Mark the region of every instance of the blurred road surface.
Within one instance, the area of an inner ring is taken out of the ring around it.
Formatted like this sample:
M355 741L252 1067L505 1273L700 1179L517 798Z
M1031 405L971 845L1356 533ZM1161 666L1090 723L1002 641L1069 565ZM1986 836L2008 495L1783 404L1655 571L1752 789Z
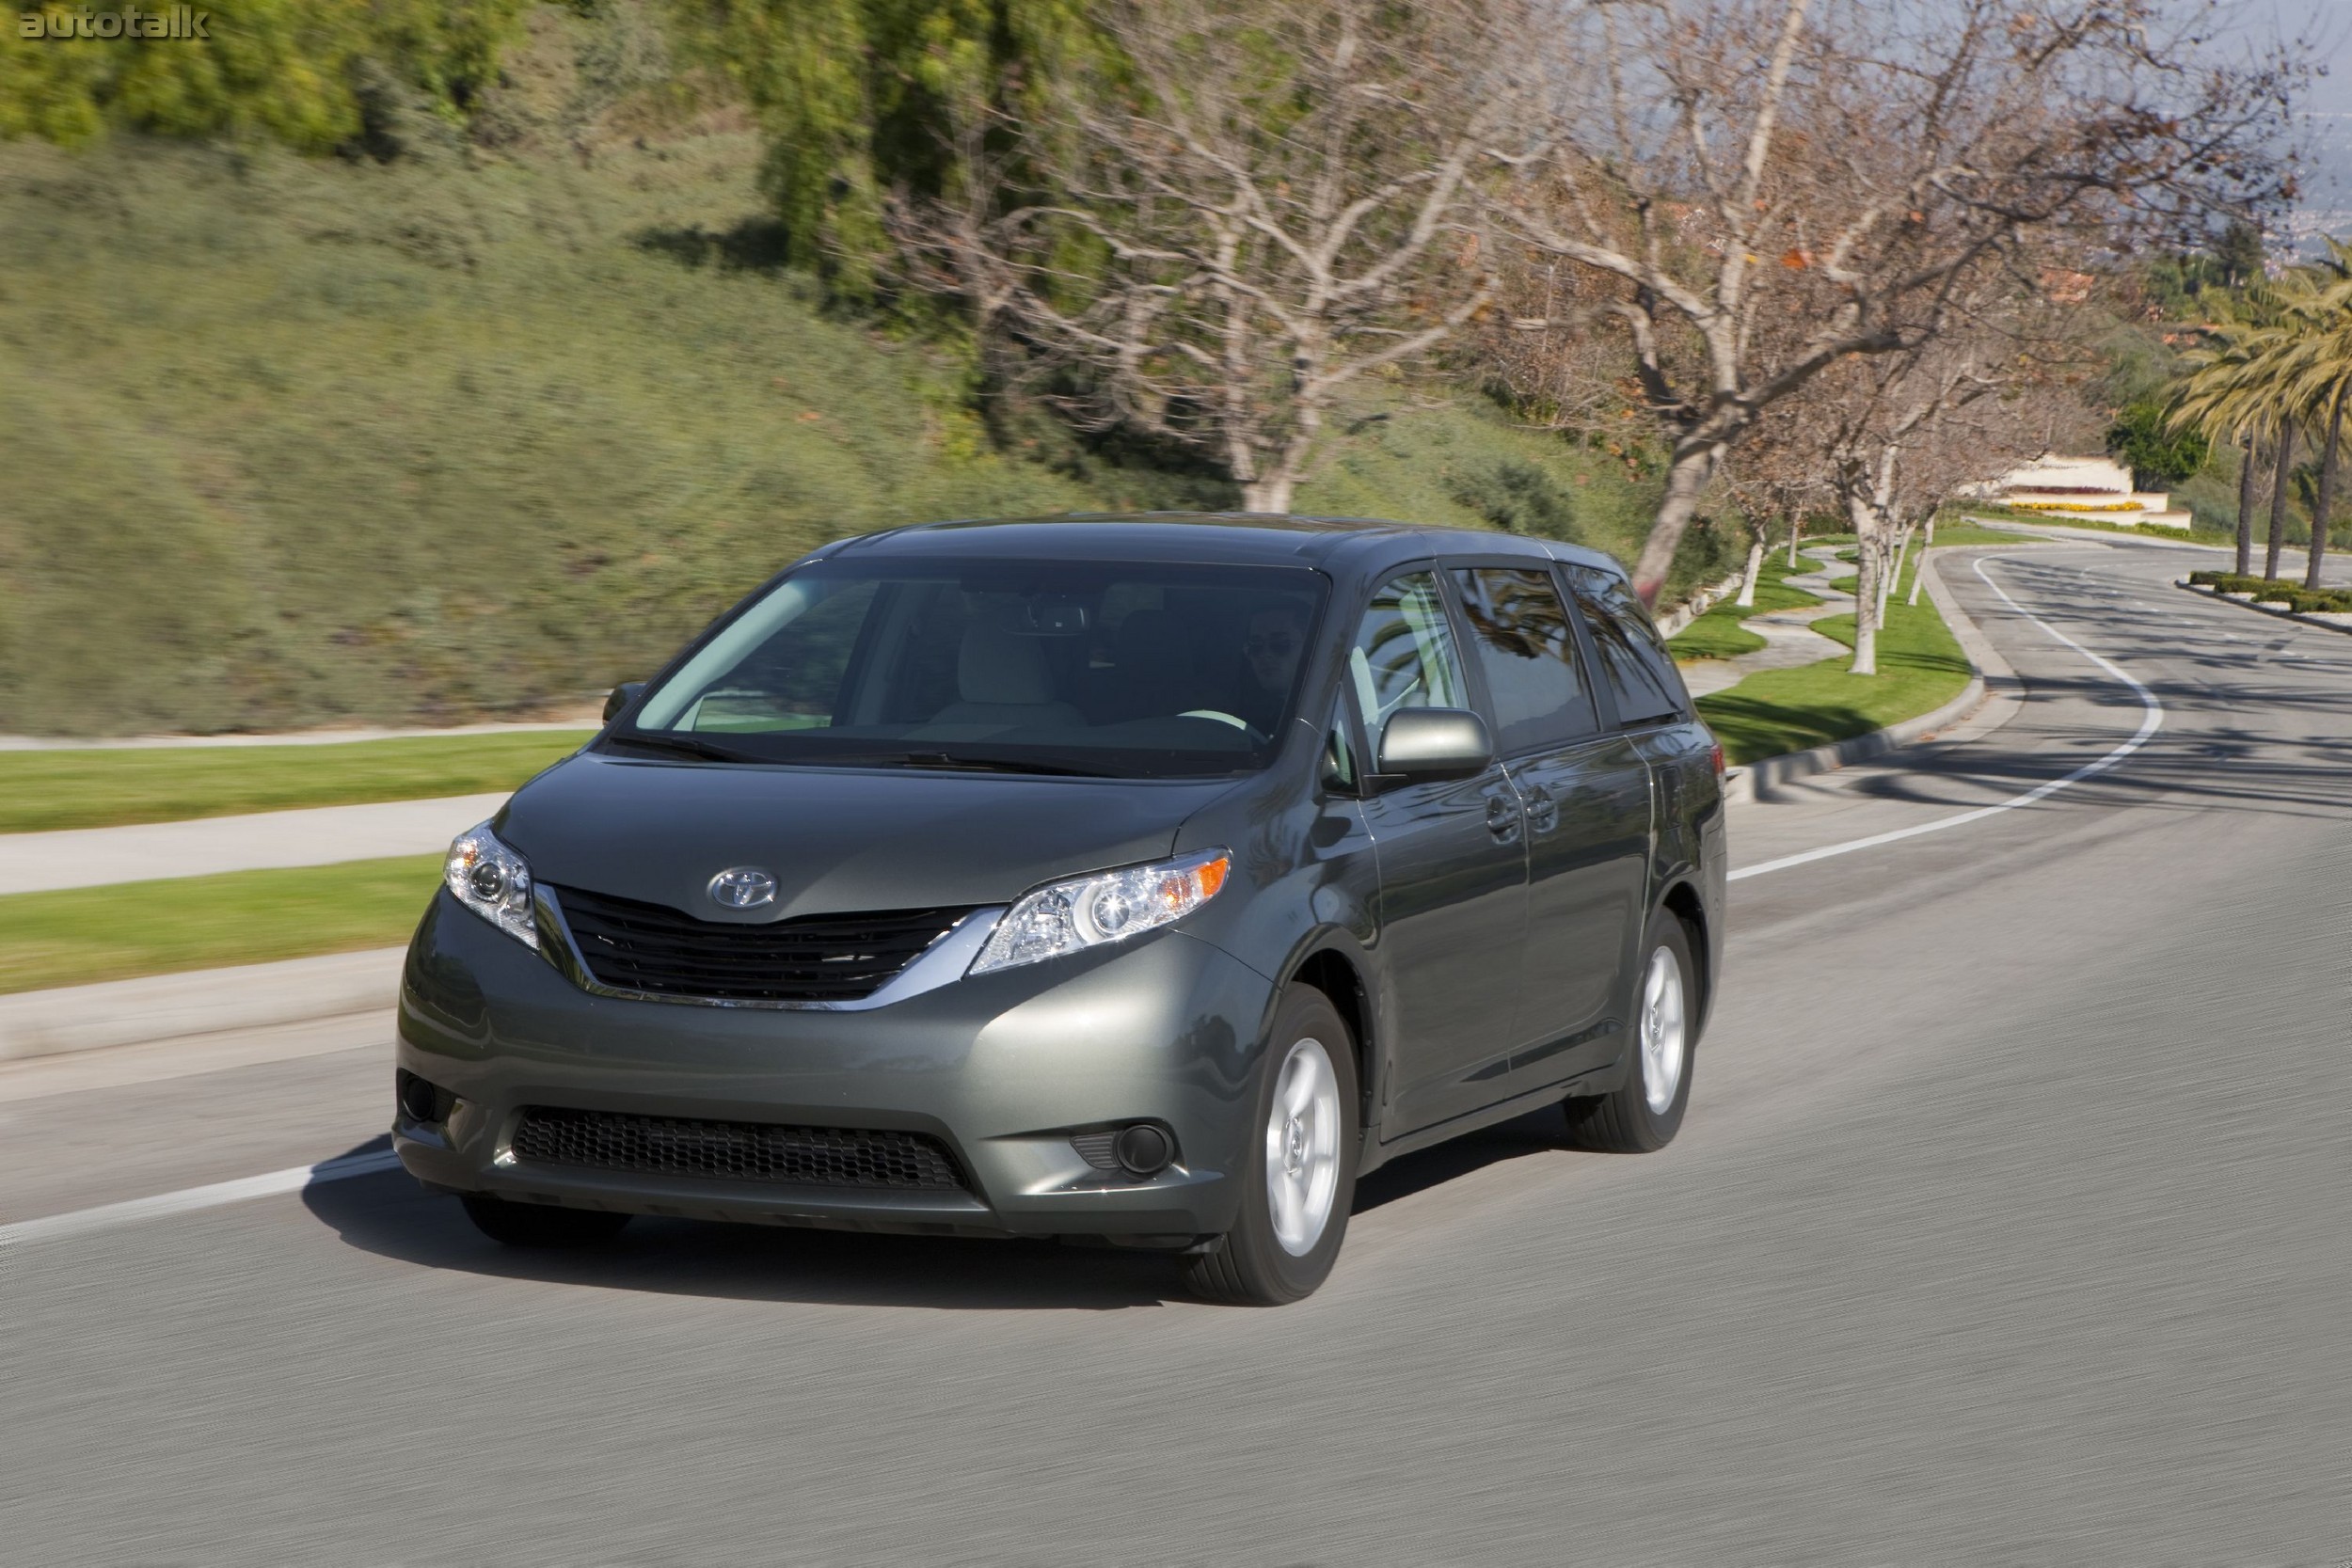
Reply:
M1945 576L2027 685L2017 718L1909 771L1850 771L1736 819L1745 867L2007 800L2111 752L2146 724L2148 701L2005 604L1991 587L2145 684L2162 725L2119 765L2030 805L1735 882L1729 964L1681 1140L1662 1155L1619 1159L1561 1150L1546 1115L1396 1164L1367 1180L1339 1272L1317 1298L1276 1312L1190 1305L1149 1256L641 1222L608 1254L547 1258L501 1253L396 1174L0 1248L0 1560L29 1564L789 1564L2321 1563L2352 1560L2351 1079L2344 949L2352 911L2352 639L2202 601L2168 586L2195 559L2169 549L2064 544L1947 561ZM387 1030L368 1025L339 1051L142 1084L0 1098L0 1225L298 1165L369 1148L389 1118Z

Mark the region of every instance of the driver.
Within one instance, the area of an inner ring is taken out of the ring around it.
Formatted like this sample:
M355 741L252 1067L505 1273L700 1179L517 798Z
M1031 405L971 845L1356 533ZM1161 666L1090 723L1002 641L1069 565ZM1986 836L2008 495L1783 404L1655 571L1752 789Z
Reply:
M1294 604L1277 604L1252 614L1242 648L1253 676L1246 695L1248 706L1242 715L1261 733L1270 735L1279 720L1289 695L1305 644L1307 620L1302 608Z

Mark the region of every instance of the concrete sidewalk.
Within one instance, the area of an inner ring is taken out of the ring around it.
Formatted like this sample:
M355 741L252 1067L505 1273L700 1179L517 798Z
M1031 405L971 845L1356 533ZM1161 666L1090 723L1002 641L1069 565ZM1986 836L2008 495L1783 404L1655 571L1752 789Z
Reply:
M1783 578L1788 585L1820 596L1819 605L1759 612L1745 619L1743 625L1766 640L1766 647L1727 658L1700 660L1677 667L1693 699L1724 691L1758 671L1798 667L1851 653L1846 646L1810 628L1811 623L1829 616L1851 612L1854 603L1852 592L1833 586L1836 580L1858 577L1858 567L1836 559L1836 546L1806 547L1802 553L1818 563L1818 570Z
M151 824L0 835L0 895L256 869L295 867L442 851L456 834L495 814L512 792L501 791L455 797L303 809Z

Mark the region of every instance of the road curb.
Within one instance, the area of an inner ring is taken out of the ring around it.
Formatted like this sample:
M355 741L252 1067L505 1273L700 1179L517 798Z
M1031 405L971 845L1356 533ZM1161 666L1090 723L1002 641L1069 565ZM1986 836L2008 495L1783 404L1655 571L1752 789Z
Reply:
M2268 607L2265 603L2222 593L2208 585L2192 583L2185 579L2176 579L2173 587L2217 602L2227 602L2259 613L2342 634L2352 635L2352 626L2318 619L2312 614Z
M1865 762L1924 740L1940 737L1946 730L1964 723L1986 708L1988 721L1972 727L1972 733L1982 733L2005 723L2018 703L2019 681L2012 671L1943 584L1937 563L1946 554L2001 547L1974 545L1934 547L1924 552L1925 590L1958 640L1973 674L1959 695L1930 712L1870 733L1804 751L1760 759L1728 771L1724 795L1728 804L1770 803L1776 789L1796 781Z
M396 1004L405 948L393 947L0 995L0 1063L374 1012L389 1013Z

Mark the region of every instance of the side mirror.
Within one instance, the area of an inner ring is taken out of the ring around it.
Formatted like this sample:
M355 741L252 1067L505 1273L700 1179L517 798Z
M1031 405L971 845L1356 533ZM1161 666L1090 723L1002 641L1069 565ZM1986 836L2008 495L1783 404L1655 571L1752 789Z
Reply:
M1484 770L1493 759L1494 747L1487 728L1478 714L1465 709L1406 708L1394 713L1385 724L1378 746L1377 770L1385 782L1425 782L1467 777Z
M608 695L603 705L602 720L608 724L641 695L644 688L644 682L626 682L614 687Z

